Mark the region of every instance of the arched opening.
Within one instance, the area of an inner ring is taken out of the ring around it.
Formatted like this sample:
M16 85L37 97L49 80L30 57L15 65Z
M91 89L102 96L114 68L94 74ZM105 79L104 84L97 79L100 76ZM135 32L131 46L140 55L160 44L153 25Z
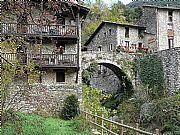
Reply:
M116 90L112 92L111 90L111 97L105 100L102 100L102 105L113 110L116 109L117 109L118 105L124 100L128 98L130 98L133 93L134 92L132 83L128 76L121 68L116 65L115 64L101 61L97 62L99 63L91 63L89 67L83 71L83 82L87 83L87 85L92 86L91 81L92 80L95 73L97 73L96 74L100 72L108 74L108 73L106 72L111 71L113 72L115 77L118 79L119 84L119 89ZM110 87L108 86L112 84L107 83L107 81L112 81L113 80L108 80L108 78L106 75L106 81L104 81L105 84L100 84L100 86L105 86ZM95 82L96 83L102 83L104 82L102 81L96 81L99 79L95 79ZM107 69L105 72L102 67L108 68ZM94 85L97 86L99 85ZM88 75L89 73L89 77ZM107 92L106 90L105 92ZM85 78L86 77L88 78Z

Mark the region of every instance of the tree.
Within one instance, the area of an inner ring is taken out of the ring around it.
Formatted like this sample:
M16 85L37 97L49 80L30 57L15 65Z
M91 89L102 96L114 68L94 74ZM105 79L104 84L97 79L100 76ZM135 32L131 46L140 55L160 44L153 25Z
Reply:
M89 0L87 3L83 3L86 5L89 7L90 7L90 13L88 15L82 31L82 45L87 41L91 34L95 31L102 21L109 21L123 23L127 23L124 16L123 17L124 11L123 6L121 2L116 3L109 7L101 0L96 0L95 3L91 3Z
M38 76L39 78L40 71L36 69L36 65L32 62L26 63L24 63L25 58L19 57L26 53L19 53L16 51L20 48L24 48L28 43L24 41L24 39L23 38L13 37L8 37L10 38L6 39L2 42L0 44L2 50L1 59L1 91L2 119L2 124L4 123L5 117L4 115L7 110L11 109L16 110L14 109L19 110L21 109L18 105L23 99L24 96L29 94L29 88L30 90L29 83L30 83L35 79L37 80ZM18 87L18 89L14 89L13 84L15 83Z

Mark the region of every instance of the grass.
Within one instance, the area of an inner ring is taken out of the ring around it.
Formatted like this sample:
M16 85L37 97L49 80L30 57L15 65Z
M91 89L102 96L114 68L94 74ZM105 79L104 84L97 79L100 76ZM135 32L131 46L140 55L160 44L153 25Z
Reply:
M80 131L81 130L76 129L79 124L79 120L71 120L67 121L57 118L47 117L49 118L44 118L40 116L32 114L31 115L20 113L18 113L15 119L14 116L15 115L9 115L7 121L2 128L0 134L3 135L89 135L91 134L87 131L89 130L84 129Z
M59 119L49 118L47 119L46 120L46 127L48 127L46 131L45 130L45 135L90 135L87 131L81 132L77 132L74 126L74 124L77 122L72 120L71 121L67 121Z

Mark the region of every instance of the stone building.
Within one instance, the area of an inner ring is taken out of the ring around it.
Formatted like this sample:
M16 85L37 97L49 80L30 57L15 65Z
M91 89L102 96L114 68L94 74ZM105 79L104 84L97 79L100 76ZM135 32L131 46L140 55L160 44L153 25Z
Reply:
M84 50L91 51L110 51L117 52L121 51L131 53L135 53L142 50L146 52L152 50L148 50L149 46L155 46L154 41L153 42L154 35L145 31L146 29L147 28L143 27L137 25L123 24L112 22L104 21L104 23L103 21L85 44ZM148 42L150 43L145 43Z
M143 6L143 14L137 24L141 26L147 27L146 28L146 32L150 33L155 35L156 40L157 48L158 51L172 48L176 47L180 47L180 8L174 7L167 7L150 6L146 5L148 6Z
M92 53L97 51L102 52L118 53L120 52L131 53L133 54L137 52L147 52L154 51L155 43L153 39L154 39L154 35L146 32L146 28L137 25L123 24L113 22L103 21L89 39L85 44L83 50L86 51L91 51ZM91 86L97 88L101 89L107 92L115 92L121 89L120 84L121 83L113 71L102 65L99 65L98 68L99 68L90 82Z
M40 92L43 96L43 89L47 89L49 94L49 98L58 99L61 102L66 96L71 94L75 94L81 99L82 94L80 85L81 81L81 24L90 10L88 8L78 4L78 1L74 0L58 0L54 1L52 0L36 1L32 0L28 1L21 0L10 3L7 1L2 2L3 8L1 13L8 13L3 19L1 23L1 36L6 38L11 36L22 37L30 44L23 49L16 50L15 54L5 53L3 55L4 58L20 59L16 56L21 56L21 60L23 60L23 65L33 60L37 65L43 74L39 78L36 87L32 95L35 95ZM21 7L19 11L12 13L9 9L14 7L18 8L19 4ZM32 103L26 108L31 108ZM38 106L34 104L33 108ZM24 104L30 101L25 101ZM58 95L58 97L54 98L54 97Z

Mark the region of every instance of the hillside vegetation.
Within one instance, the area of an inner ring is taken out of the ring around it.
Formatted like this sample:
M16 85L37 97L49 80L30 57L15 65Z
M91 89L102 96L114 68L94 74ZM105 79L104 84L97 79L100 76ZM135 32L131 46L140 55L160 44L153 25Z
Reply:
M163 6L167 6L180 7L180 0L168 1L170 0L151 0L147 1L143 0L145 1L141 0L137 0L135 1L134 1L128 4L129 7L132 8L142 7L144 5L148 5Z

